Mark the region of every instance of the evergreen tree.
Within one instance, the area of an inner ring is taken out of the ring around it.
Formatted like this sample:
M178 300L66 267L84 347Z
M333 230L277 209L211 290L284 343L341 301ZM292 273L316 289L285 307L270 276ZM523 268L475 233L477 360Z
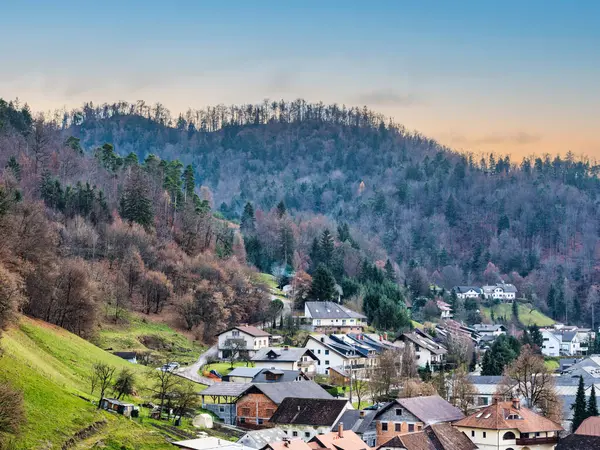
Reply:
M554 285L551 285L547 296L547 304L550 314L551 317L556 318L556 300L557 294L556 289Z
M334 248L334 241L333 237L328 229L325 229L322 234L319 245L320 262L324 264L325 266L330 267L332 261Z
M15 156L11 156L8 161L6 165L6 168L10 170L17 181L21 181L21 166L17 160Z
M543 336L539 329L538 325L533 325L529 330L530 337L531 343L541 349L543 345Z
M449 225L453 227L457 225L459 218L458 207L453 195L451 194L448 198L446 204L445 213L446 219Z
M512 303L512 313L513 319L515 322L519 322L519 317L518 304L515 298Z
M588 398L587 413L587 417L589 417L594 416L594 417L599 415L596 396L594 383L592 384L590 395L589 400Z
M581 424L587 417L587 411L585 393L584 381L582 376L580 376L578 389L576 395L575 403L571 407L573 410L572 431L574 433Z
M254 209L252 203L247 202L244 208L241 219L240 226L242 233L247 234L251 233L255 231L255 216Z
M286 207L283 201L283 200L279 202L276 208L278 217L281 218L286 215Z
M344 222L344 223L339 224L337 229L338 235L338 240L341 242L349 241L349 243L352 239L350 234L349 227L348 223Z
M135 222L147 228L151 226L153 222L153 217L152 202L150 198L147 182L141 170L135 169L131 172L126 182L123 194L120 200L120 213L122 218L131 222Z
M83 149L80 142L80 139L73 136L69 136L66 140L64 145L72 149L78 153L78 154L83 155Z
M499 219L497 227L498 229L498 235L500 235L502 231L506 229L510 229L510 222L508 216L504 213Z
M419 370L422 381L427 382L431 381L432 375L432 371L430 365L428 360L424 368Z
M481 374L484 376L496 375L496 372L491 359L491 349L488 349L485 353L482 362L482 369Z
M195 178L194 171L192 165L187 165L182 175L184 187L184 191L186 196L186 201L190 201L193 199L195 186Z
M321 264L317 268L313 276L310 294L313 299L321 301L330 301L334 299L335 291L335 279L327 267Z

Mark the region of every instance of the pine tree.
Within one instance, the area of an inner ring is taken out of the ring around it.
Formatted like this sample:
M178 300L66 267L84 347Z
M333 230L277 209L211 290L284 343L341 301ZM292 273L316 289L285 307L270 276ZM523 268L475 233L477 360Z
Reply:
M592 385L589 400L588 398L587 412L586 410L588 418L589 417L594 416L594 417L599 415L596 396L594 383Z
M547 305L550 312L551 317L556 318L556 295L557 297L556 289L554 285L551 285L547 296Z
M278 217L281 218L286 215L286 207L283 201L283 200L279 202L276 208Z
M575 432L581 424L587 417L586 403L584 382L582 376L580 376L578 389L577 392L575 402L571 407L573 409L572 432Z
M120 200L120 213L123 218L131 222L135 222L147 228L152 225L154 217L152 207L152 202L149 195L149 189L144 175L141 170L136 169L131 171L126 183L125 188Z
M193 199L195 186L195 178L194 171L192 165L187 165L184 171L182 176L184 185L184 190L186 197L186 201L190 201Z
M253 205L249 202L247 202L244 208L241 219L240 226L241 231L245 234L251 233L255 231L255 215Z
M335 290L335 280L329 269L323 265L319 265L313 276L311 290L310 294L313 299L321 301L329 301L334 298Z
M543 336L539 329L538 325L533 325L530 329L529 331L531 343L541 349L543 345Z
M21 180L21 166L17 160L15 156L11 156L6 165L6 168L10 170L13 174L16 180L19 181Z
M519 317L518 304L515 298L512 303L512 311L513 319L516 323L517 322L519 321Z
M321 262L328 267L330 266L333 257L334 245L334 241L333 237L328 229L325 229L321 235L320 244L319 243Z
M451 194L448 198L446 205L445 212L446 220L450 226L454 226L458 223L459 215L457 205L453 195Z
M485 353L482 362L482 369L481 374L485 376L494 375L496 375L495 370L493 366L493 362L491 359L491 349L488 349Z

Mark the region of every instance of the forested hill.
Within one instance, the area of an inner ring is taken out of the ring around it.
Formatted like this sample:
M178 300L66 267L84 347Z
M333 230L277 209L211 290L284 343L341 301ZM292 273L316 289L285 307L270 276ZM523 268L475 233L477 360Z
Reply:
M226 217L238 219L247 201L253 202L258 209L269 210L281 200L297 216L326 215L335 222L347 221L398 263L401 277L405 277L416 295L432 281L446 288L463 283L510 281L545 311L550 291L550 314L560 319L565 310L589 307L588 300L596 298L598 232L598 166L572 157L542 156L517 163L499 155L486 155L484 159L450 151L432 140L408 131L365 109L350 109L298 101L291 103L278 102L232 107L220 106L173 117L164 107L122 103L97 107L90 105L65 117L65 122L88 149L110 141L121 155L134 151L142 158L151 153L193 164L198 178L213 191L215 203Z

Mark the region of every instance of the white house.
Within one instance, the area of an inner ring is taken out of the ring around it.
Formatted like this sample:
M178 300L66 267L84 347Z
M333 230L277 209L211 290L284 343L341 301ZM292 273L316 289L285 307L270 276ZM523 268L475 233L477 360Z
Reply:
M305 312L304 317L310 324L315 331L324 332L340 332L344 333L357 332L361 332L367 325L366 320L366 316L351 310L339 304L332 302L312 302L310 301L305 303Z
M487 285L482 287L483 296L487 299L493 299L505 301L510 301L515 299L516 297L517 290L515 286L511 284L499 283L495 285Z
M437 343L430 338L423 332L417 329L414 332L402 334L399 338L405 345L412 345L414 349L416 357L416 361L419 367L425 367L428 363L431 368L444 362L447 352L446 348Z
M218 354L221 359L228 358L232 351L239 352L244 352L251 358L258 350L269 347L271 335L267 332L256 327L243 324L224 331L218 335Z
M310 349L284 346L285 347L277 347L263 348L257 351L252 360L257 368L277 369L286 370L299 370L310 376L314 376L317 372L317 365L320 360Z
M560 425L520 405L520 401L515 399L507 402L494 401L491 405L479 410L465 418L453 423L454 427L463 432L481 450L523 450L527 449L546 450L553 450L559 440L559 433L564 430Z
M463 299L471 298L475 299L480 297L483 291L479 288L474 286L454 286L453 290L458 298Z
M471 327L476 330L482 337L487 336L493 337L497 337L501 335L506 334L506 329L504 325L500 324L475 324Z
M543 343L541 351L543 355L548 356L560 356L560 353L562 341L559 334L557 334L546 329L542 329Z
M333 367L345 369L357 364L358 359L362 359L352 347L336 342L324 334L314 334L308 336L304 344L304 348L312 351L319 359L317 363L317 373L325 375L329 373L329 368Z

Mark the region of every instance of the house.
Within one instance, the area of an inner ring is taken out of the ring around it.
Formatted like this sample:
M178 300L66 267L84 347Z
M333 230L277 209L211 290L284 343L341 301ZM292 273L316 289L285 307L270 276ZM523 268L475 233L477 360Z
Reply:
M127 417L131 417L137 409L134 404L122 402L120 400L108 398L102 398L101 405L102 409L109 411L115 412L122 415Z
M117 356L133 364L137 364L137 356L136 352L128 352L124 351L122 352L113 352L113 355Z
M506 327L501 324L475 324L471 327L483 337L491 337L495 338L501 335L506 334Z
M561 353L568 355L576 355L581 353L580 346L580 341L578 335L576 331L566 331L560 334L561 342Z
M502 376L477 376L471 375L469 378L477 392L474 396L471 402L472 405L478 407L484 407L490 405L497 392L498 387L502 384L504 377Z
M243 324L226 330L218 335L218 352L219 358L224 359L228 358L232 351L243 353L249 357L252 357L260 349L269 347L271 335L267 332L256 327Z
M299 370L310 376L314 376L317 372L317 365L320 360L310 349L285 346L283 347L270 347L259 349L251 359L257 368L277 369L286 370Z
M482 291L484 298L488 299L506 301L511 301L516 298L517 290L513 284L499 283L495 285L487 285L482 287Z
M347 409L339 419L337 423L333 425L333 430L338 429L339 425L343 425L344 429L353 432L357 435L370 447L376 447L376 428L371 426L372 423L377 411L373 410L368 411L364 410Z
M214 437L206 437L182 441L172 442L173 445L183 450L241 450L245 447L241 444L232 442L227 440Z
M360 332L367 326L365 315L355 312L344 306L330 301L322 302L307 301L305 305L304 319L309 323L314 331L325 333L332 333L337 332L341 333Z
M438 423L453 422L461 419L465 417L461 411L439 396L438 395L397 399L388 403L377 411L371 426L375 428L377 437L377 445L381 445L387 442L395 436L421 431L425 426Z
M336 431L317 435L308 442L308 443L300 439L289 439L279 442L270 443L261 450L317 450L321 449L328 450L371 450L356 434L351 431L346 431L341 427Z
M455 427L466 434L468 438L482 450L499 450L533 448L541 450L552 450L558 442L559 432L563 431L563 427L556 423L520 405L520 401L516 399L502 403L496 397L491 405L476 412L465 418L454 423Z
M562 339L558 335L553 332L546 329L541 329L542 334L543 338L543 343L541 351L543 355L548 356L555 357L560 356L561 347L562 343Z
M441 300L437 300L436 303L439 310L441 311L440 316L441 319L445 319L450 318L454 315L452 315L452 310L451 305Z
M251 383L243 383L223 382L214 384L201 392L201 398L202 408L207 410L213 413L227 425L236 425L237 416L236 405L238 401L253 384Z
M330 432L339 419L346 410L351 407L350 403L344 399L321 399L288 397L284 399L270 419L271 423L279 427L285 431L287 435L293 438L299 438L308 441L317 435Z
M438 366L444 363L447 352L446 348L436 342L425 333L417 329L412 332L403 334L397 339L407 345L412 345L415 352L417 363L420 367L425 367L428 363L430 367Z
M260 449L264 447L269 443L280 442L288 436L281 428L274 427L274 428L259 429L246 432L237 442L238 444L255 449Z
M288 397L300 399L330 399L334 398L330 394L317 384L312 381L299 382L263 383L252 384L236 401L236 422L238 426L250 428L255 428L269 425L271 418L282 402Z
M223 381L233 382L240 383L250 383L258 373L259 373L264 369L253 367L236 367L227 375L223 376Z
M461 299L465 299L469 298L474 299L480 298L482 294L482 290L475 286L456 286L452 289L456 294L457 297Z
M377 450L473 450L479 448L473 443L469 439L466 435L447 423L440 423L428 426L422 431L393 437L391 440L379 446Z
M328 375L330 367L339 368L343 370L347 367L356 366L359 359L364 360L363 356L352 346L338 340L335 340L324 334L314 334L307 336L303 347L312 351L319 359L317 363L317 373Z

